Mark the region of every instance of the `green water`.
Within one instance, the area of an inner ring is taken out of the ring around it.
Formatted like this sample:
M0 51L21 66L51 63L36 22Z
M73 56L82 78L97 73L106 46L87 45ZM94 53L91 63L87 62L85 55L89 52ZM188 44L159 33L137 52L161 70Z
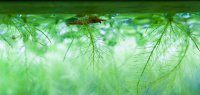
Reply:
M199 24L200 17L199 13L174 13L172 14L96 14L77 16L74 14L56 14L36 15L32 14L4 15L0 15L0 95L198 95L200 92L199 74L200 68L200 57L200 31ZM90 17L97 17L102 20L101 22L90 21ZM71 25L70 22L82 22L82 25L77 24Z

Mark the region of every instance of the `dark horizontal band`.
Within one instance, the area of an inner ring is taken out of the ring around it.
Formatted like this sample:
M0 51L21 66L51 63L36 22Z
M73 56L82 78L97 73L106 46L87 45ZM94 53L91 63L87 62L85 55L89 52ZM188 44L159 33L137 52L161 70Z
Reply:
M27 2L1 1L0 4L0 11L1 15L3 13L8 14L15 13L32 14L39 13L37 14L56 13L136 13L140 12L145 13L152 13L171 12L200 12L200 1L190 0L181 1L177 0L171 1L167 0L159 1L139 1L129 1L131 0L115 1L111 0L105 1L83 1L85 0L79 1L74 0L64 1L46 1L42 0L44 1L25 1Z

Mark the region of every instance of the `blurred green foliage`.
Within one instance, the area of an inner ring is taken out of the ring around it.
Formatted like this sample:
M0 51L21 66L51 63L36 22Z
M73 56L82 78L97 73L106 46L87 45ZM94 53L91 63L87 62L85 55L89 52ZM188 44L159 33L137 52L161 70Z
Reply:
M87 15L65 14L18 14L0 15L0 86L0 95L138 95L198 95L200 92L199 73L200 39L200 22L199 24L200 17L199 13L170 13L144 14L138 13L140 14L91 14ZM102 20L100 23L89 19L92 16ZM69 24L69 22L83 22L81 21L88 22L84 24ZM95 23L87 23L91 21Z

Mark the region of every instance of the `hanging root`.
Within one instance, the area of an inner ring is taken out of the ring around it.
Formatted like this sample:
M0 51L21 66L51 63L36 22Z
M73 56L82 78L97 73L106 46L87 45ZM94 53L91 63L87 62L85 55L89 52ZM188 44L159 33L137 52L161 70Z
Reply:
M63 62L64 62L68 52L69 52L69 50L71 47L74 41L74 38L73 38L68 47L65 53L63 58Z
M185 31L185 33L192 41L199 52L200 52L200 47L198 46L198 42L196 42L196 38L194 37L192 37L190 29L187 27L189 26L184 26L188 28L188 29L184 28L185 29L179 28L181 27L177 25L179 24L176 24L177 28L178 28L183 31Z
M41 30L35 27L35 29L42 33L47 39L50 43L52 43L49 37Z
M179 67L180 67L180 66L186 55L189 47L189 40L190 38L191 39L195 46L198 50L199 52L200 50L196 41L195 38L192 37L190 31L189 30L180 28L176 22L175 23L176 27L182 31L186 34L185 38L186 37L185 41L186 39L186 45L184 46L184 50L180 52L184 52L179 56L181 56L176 65L168 72L157 79L151 82L146 86L144 87L150 86L148 85L154 86L154 84L155 84L163 79L167 77L172 73ZM174 29L171 23L170 24L170 28L173 33L175 33ZM187 38L188 36L189 38L189 39Z
M148 84L149 85L153 86L154 84L167 77L172 73L179 67L180 67L180 66L186 55L189 47L189 42L187 41L185 48L183 51L183 55L181 57L178 61L176 65L173 67L175 68L173 68L168 72L162 76L160 78L153 81Z
M142 77L148 65L149 64L152 57L156 49L159 45L162 40L162 39L164 35L167 31L167 30L169 23L168 21L167 24L166 24L162 33L156 43L151 51L149 56L145 64L139 77L139 79L136 86L137 90L137 94L139 94L139 87L141 80Z
M87 30L85 31L87 31L90 42L92 50L92 55L91 53L92 60L92 64L94 67L95 59L95 45L96 47L95 43L94 34L92 32L94 31L90 31L88 27L86 25L87 29L86 27Z
M196 41L194 40L196 39L191 36L189 36L192 41L199 52L200 52L200 49Z

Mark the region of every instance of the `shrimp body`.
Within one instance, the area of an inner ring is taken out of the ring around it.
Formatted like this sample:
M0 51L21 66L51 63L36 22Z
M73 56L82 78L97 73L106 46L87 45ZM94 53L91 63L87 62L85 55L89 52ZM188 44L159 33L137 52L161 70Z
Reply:
M101 23L102 21L106 21L105 20L98 18L100 17L94 16L90 16L89 18L82 20L77 20L70 22L69 22L66 24L73 25L84 25L96 23Z

